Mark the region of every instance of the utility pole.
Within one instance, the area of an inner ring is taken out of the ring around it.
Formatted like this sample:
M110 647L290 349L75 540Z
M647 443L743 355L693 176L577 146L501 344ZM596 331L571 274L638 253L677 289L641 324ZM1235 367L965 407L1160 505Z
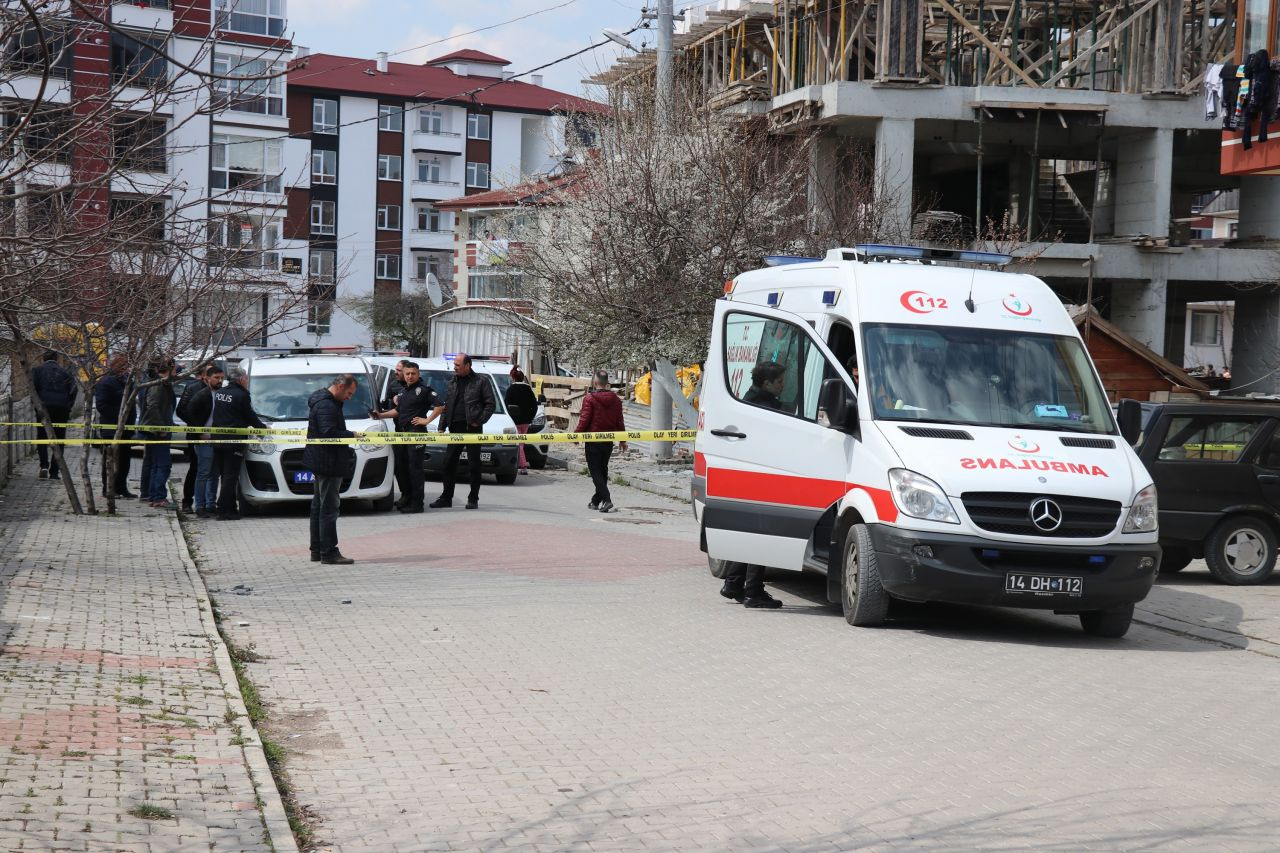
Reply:
M673 61L674 0L658 0L657 5L656 107L659 133L670 133L672 116L673 78L674 74ZM675 378L674 366L667 359L659 358L653 364L650 376L650 425L653 430L670 430L673 425L672 397L665 386L658 380L659 375ZM672 458L672 443L656 441L651 444L651 456L656 460Z

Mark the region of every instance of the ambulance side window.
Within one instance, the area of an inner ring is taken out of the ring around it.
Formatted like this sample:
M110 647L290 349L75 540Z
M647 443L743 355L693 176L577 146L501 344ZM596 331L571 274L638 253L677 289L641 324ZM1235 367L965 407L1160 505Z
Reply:
M724 345L725 379L729 392L740 402L816 422L818 399L823 379L836 374L803 328L793 323L736 312L726 315Z

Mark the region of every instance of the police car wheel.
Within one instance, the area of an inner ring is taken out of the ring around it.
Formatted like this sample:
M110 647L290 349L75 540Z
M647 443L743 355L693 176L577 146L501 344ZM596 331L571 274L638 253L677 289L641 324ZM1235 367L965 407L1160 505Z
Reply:
M718 579L724 579L729 569L730 562L708 557L708 564L711 575Z
M1083 612L1079 614L1082 627L1085 633L1099 637L1116 638L1123 637L1127 632L1130 626L1134 610L1134 603L1130 603L1102 610Z
M881 583L876 556L868 529L865 525L858 524L852 526L846 534L842 551L842 609L846 620L851 626L870 627L882 624L887 614L890 600Z

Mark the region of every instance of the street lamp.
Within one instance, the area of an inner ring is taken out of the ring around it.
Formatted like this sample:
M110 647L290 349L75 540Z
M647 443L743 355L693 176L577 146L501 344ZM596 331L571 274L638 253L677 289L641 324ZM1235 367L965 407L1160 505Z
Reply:
M639 50L624 34L612 29L607 28L602 30L602 34L611 41L621 46L634 52L639 52Z

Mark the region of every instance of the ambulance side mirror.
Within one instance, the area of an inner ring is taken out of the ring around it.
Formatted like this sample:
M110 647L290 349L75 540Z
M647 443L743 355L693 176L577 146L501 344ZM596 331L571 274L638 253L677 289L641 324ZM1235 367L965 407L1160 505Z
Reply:
M840 378L830 378L823 381L818 402L818 422L831 428L851 433L856 431L857 421L856 401L849 398L845 383Z
M1117 420L1121 434L1125 441L1131 445L1135 445L1141 435L1141 428L1142 410L1139 402L1135 400L1126 398L1119 401L1117 412Z

